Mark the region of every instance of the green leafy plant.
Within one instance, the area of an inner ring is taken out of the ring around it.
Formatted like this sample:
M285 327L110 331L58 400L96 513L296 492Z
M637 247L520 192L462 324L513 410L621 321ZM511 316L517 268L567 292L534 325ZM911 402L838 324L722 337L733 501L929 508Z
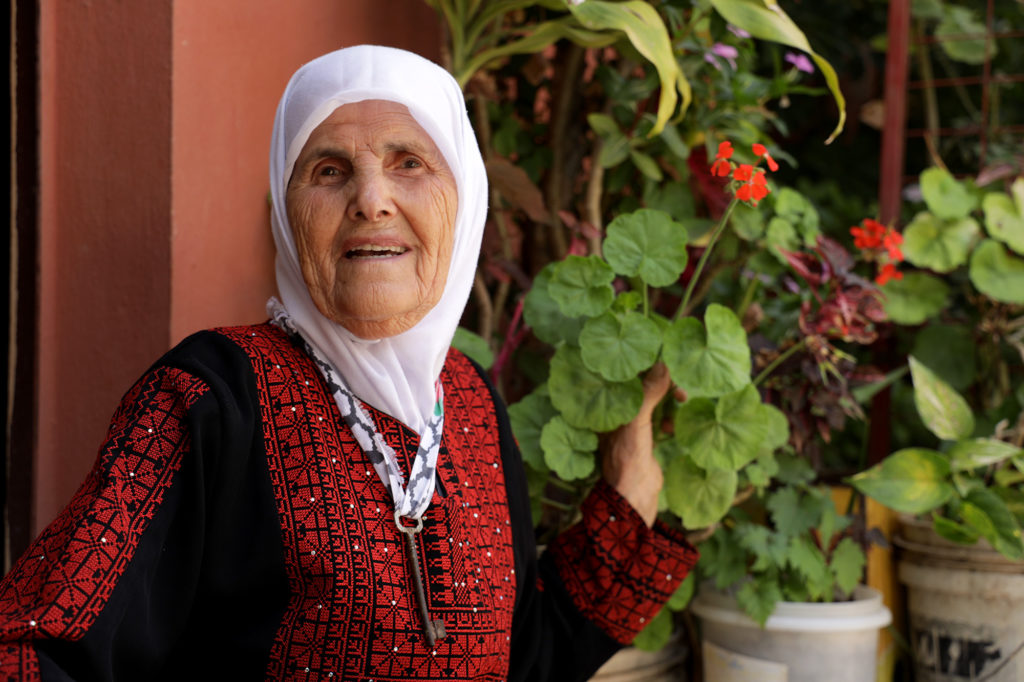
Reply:
M936 532L950 540L971 543L983 538L1009 558L1024 559L1021 531L1024 517L1024 345L1024 176L1006 184L1005 189L978 188L973 182L957 180L944 170L935 167L922 174L920 186L926 209L917 213L903 232L905 260L918 268L883 286L890 319L905 326L899 330L912 351L908 362L914 390L908 394L924 431L896 432L896 437L907 444L873 468L850 479L857 488L891 508L913 514L931 514Z
M468 323L493 351L493 377L511 401L510 412L530 478L534 513L542 540L574 520L580 500L598 476L595 456L603 436L634 418L642 397L641 376L661 358L685 399L665 401L656 414L659 457L667 480L661 503L666 520L709 536L729 530L736 503L759 504L789 484L773 479L786 452L805 450L859 408L847 397L854 362L837 344L861 344L848 330L870 328L863 308L874 288L855 284L843 247L821 238L817 209L794 189L770 190L762 164L775 165L765 146L786 124L771 105L790 96L832 93L842 128L845 111L835 72L776 3L764 0L530 1L429 0L446 18L451 69L466 89L492 184L491 222ZM671 629L671 611L684 608L695 586L691 576L663 612L638 638L637 646L658 647ZM808 67L760 55L766 41L800 50L825 83L822 90L800 84ZM800 396L803 380L780 384L780 376L812 376L815 408ZM789 438L795 419L802 425L798 443ZM735 140L738 150L717 146L722 139ZM820 495L804 481L801 494Z
M763 503L757 507L766 518L752 518L742 506L732 509L727 523L702 545L701 572L711 578L719 590L738 586L735 593L738 604L763 627L778 601L822 602L849 595L862 579L865 563L865 555L861 545L845 532L851 524L851 516L838 513L828 490L809 486L815 475L803 460L791 459L778 481L785 484L764 495Z
M794 302L801 308L799 336L754 376L751 342L741 316L721 302L707 301L698 316L693 296L718 244L740 229L730 216L763 200L773 205L774 220L795 219L793 206L800 195L779 192L771 200L764 171L756 165L733 162L731 144L724 142L712 167L715 176L729 179L733 198L705 239L694 264L686 228L662 211L644 208L617 217L609 224L598 254L573 255L544 267L524 301L524 318L540 338L554 347L547 380L509 410L527 464L538 476L534 489L537 511L563 510L566 522L573 520L574 502L597 476L596 455L601 436L632 420L642 401L641 375L661 358L681 394L660 406L656 454L665 474L661 509L683 529L704 529L706 553L700 567L722 586L742 582L737 595L744 608L762 624L780 598L827 600L849 593L862 574L864 549L849 536L839 537L852 520L837 513L826 493L810 484L817 476L807 462L789 452L790 430L787 414L763 398L760 390L787 358L802 352L821 360L820 372L840 372L829 364L829 335L854 339L859 332L871 339L863 313L864 301L878 304L873 287L851 275L852 259L839 245L818 236L810 249L797 239L798 252L787 251L765 235L750 241L745 259L754 264L756 254L778 253L772 266L785 272L784 262L814 287L817 301ZM755 144L751 153L760 162L776 165L764 146ZM645 646L659 642L652 633L640 642ZM652 632L664 632L664 624L651 624ZM801 205L800 216L814 209Z
M1021 531L1024 511L1024 411L1012 427L1002 421L994 434L977 435L974 414L964 397L919 361L911 356L910 366L914 384L914 399L922 420L943 443L942 450L920 447L910 447L898 450L874 467L851 478L851 482L858 490L895 510L911 514L932 514L935 532L952 541L971 545L983 537L996 550L1011 559L1024 559L1024 542ZM1013 399L1021 402L1024 391Z
M925 208L917 213L903 232L905 260L919 268L885 285L889 318L910 328L903 331L912 345L909 366L913 383L912 402L927 433L896 434L911 442L873 468L851 479L857 488L893 509L914 514L932 514L936 532L950 540L971 543L983 538L1009 558L1024 559L1021 529L1024 518L1024 451L1024 361L1024 222L1024 178L1018 178L999 191L975 187L975 183L956 180L945 170L933 167L922 174L920 186Z

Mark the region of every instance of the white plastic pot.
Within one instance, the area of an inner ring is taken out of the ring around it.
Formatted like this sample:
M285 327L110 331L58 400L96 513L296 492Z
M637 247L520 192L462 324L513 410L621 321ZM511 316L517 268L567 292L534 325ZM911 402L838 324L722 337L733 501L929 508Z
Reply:
M600 668L590 682L678 682L685 679L685 668L689 650L678 631L661 650L652 652L629 647L620 650Z
M907 586L907 608L909 616L909 642L914 654L915 678L919 682L956 682L983 679L987 682L1018 682L1024 679L1024 592L1024 562L1007 560L983 541L971 546L959 545L945 540L932 531L930 522L904 516L901 520L901 532L893 541L901 550L898 571L900 581Z
M700 620L704 653L704 679L716 682L766 682L778 680L789 682L872 682L876 679L878 630L891 622L891 615L877 590L860 585L854 592L853 601L824 603L780 602L763 629L740 609L732 597L717 591L702 589L690 606Z

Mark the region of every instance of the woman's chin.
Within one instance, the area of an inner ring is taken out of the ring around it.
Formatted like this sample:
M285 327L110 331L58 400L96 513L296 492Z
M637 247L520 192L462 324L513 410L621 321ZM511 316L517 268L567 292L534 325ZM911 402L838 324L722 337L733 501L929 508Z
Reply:
M428 310L415 309L408 310L383 311L379 309L371 311L355 311L348 315L334 315L330 317L355 336L367 340L374 340L396 336L412 328L424 317Z

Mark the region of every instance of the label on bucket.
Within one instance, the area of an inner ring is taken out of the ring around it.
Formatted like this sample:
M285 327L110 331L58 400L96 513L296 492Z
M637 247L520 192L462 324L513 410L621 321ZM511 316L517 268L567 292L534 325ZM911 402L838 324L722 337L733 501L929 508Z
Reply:
M997 643L998 637L986 627L978 624L965 624L946 621L919 618L913 624L912 634L915 660L919 675L923 674L925 680L945 681L974 680L996 668L1002 657L1002 653ZM1013 670L1007 670L1008 680L1016 679Z
M748 682L753 679L762 682L788 682L788 666L778 662L755 658L736 653L717 646L705 640L702 648L704 664L704 679L716 682Z

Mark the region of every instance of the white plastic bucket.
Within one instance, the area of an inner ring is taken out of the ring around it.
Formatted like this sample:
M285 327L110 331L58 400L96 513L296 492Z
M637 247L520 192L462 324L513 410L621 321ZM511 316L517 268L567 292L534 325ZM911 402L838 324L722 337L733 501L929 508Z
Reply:
M984 678L986 682L1019 682L1024 679L1024 586L1024 562L1010 562L982 542L971 546L955 545L935 535L926 521L904 519L901 534L893 541L902 549L898 572L900 581L907 586L907 606L909 617L909 642L914 654L915 678L918 682L965 682Z
M859 585L852 601L825 603L780 602L763 629L740 610L731 596L715 591L702 590L692 603L691 609L700 619L703 642L711 645L711 656L705 655L705 679L717 682L764 682L769 679L783 679L789 682L875 682L878 629L891 623L891 615L877 590ZM718 667L709 669L709 661Z
M591 682L678 682L686 679L685 671L688 654L688 648L678 631L661 650L651 652L629 647L622 649L604 664L591 679Z

